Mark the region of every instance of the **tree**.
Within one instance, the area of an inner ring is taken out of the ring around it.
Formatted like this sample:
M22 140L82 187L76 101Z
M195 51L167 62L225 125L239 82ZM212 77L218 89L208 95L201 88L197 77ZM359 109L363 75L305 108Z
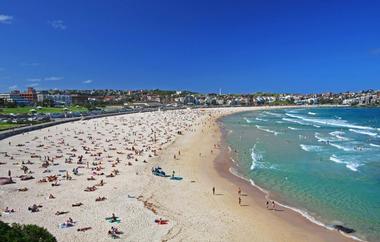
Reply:
M56 238L45 229L36 225L21 225L13 223L12 226L10 226L4 222L0 221L0 241L15 242L57 242Z

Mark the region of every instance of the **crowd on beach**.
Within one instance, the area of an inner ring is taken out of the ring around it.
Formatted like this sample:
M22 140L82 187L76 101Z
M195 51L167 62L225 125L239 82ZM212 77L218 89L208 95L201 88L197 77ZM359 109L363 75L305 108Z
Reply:
M100 228L109 227L105 234L113 238L128 237L128 225L123 223L128 216L127 210L117 218L113 207L117 206L116 202L124 188L137 181L149 162L159 155L160 151L185 132L193 132L200 123L201 117L207 117L207 112L194 110L176 110L178 111L157 112L109 117L70 123L19 135L0 141L0 206L2 210L1 219L9 222L32 223L46 227L60 238L67 238L59 235L63 230L75 227L78 232L87 232L95 228L101 234ZM137 204L144 200L138 193L137 188L125 198L135 201L135 207L142 206ZM111 217L101 219L97 218L97 213L104 213L105 208ZM152 224L168 224L168 220L160 218L152 221ZM181 154L179 150L173 159L178 159ZM139 182L144 183L142 175ZM175 178L174 170L171 178ZM86 220L86 216L94 218Z

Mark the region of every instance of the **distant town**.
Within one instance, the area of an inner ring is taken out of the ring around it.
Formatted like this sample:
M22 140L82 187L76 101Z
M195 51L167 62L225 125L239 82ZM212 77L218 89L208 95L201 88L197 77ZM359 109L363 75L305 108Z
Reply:
M350 105L371 105L375 106L380 104L380 91L370 90L355 92L334 93L330 92L314 94L280 94L259 92L251 94L229 94L215 93L203 94L187 91L147 90L46 90L38 91L31 87L24 91L14 90L8 93L4 93L0 94L0 108L25 107L57 107L82 106L91 109L108 106L121 106L125 108L151 107L164 106L179 106L183 105L190 106L249 106L272 105L316 105L323 104Z

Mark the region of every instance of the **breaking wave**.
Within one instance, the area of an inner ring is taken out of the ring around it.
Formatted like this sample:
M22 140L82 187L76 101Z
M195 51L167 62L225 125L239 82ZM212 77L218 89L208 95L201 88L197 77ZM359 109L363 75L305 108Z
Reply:
M330 119L316 119L304 117L300 115L295 115L290 113L286 113L286 115L292 118L295 118L304 121L312 123L314 123L322 125L334 126L341 127L357 129L372 130L374 129L372 127L364 126L357 125L349 123L348 122L344 120Z
M279 134L281 134L279 132L264 128L263 126L257 125L255 126L260 130L270 133L271 133L277 136Z
M308 152L319 152L323 150L323 147L322 146L314 145L310 145L300 144L300 147L304 150Z

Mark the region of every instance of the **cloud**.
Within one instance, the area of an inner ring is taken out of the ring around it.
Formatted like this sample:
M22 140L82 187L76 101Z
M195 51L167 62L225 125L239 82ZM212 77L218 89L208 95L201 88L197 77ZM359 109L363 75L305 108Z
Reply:
M17 85L13 85L8 88L11 90L17 89L18 86Z
M39 86L39 83L33 83L29 85L25 85L28 87L34 87Z
M27 80L27 81L32 82L40 82L41 80L41 78L30 78L28 79Z
M65 25L63 20L53 20L48 22L54 29L63 30L67 29L67 26Z
M11 24L13 19L13 16L4 15L0 14L0 24Z
M85 84L89 84L93 82L93 80L87 80L82 82Z
M63 77L56 76L52 76L50 77L45 77L44 80L47 81L57 81L62 80L65 78Z
M29 84L24 86L29 87L36 87L40 85L40 84L35 82L36 83Z

